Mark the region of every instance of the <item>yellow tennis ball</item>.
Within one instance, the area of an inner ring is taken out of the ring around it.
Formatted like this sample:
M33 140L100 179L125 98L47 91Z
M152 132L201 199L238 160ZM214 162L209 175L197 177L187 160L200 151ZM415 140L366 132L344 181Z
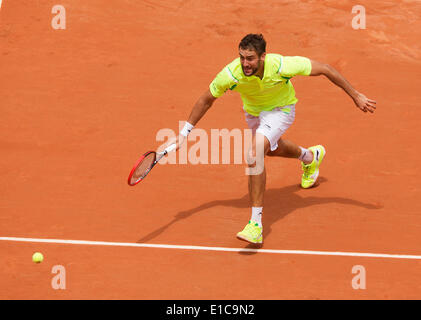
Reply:
M34 263L41 263L43 260L43 255L41 253L37 252L33 254L32 259Z

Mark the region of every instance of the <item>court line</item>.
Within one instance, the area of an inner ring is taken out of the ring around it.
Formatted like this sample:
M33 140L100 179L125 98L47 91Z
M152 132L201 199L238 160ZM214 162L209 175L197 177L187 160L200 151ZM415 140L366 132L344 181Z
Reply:
M0 237L0 241L25 242L59 244L86 245L101 246L137 247L142 248L180 249L185 250L221 251L222 252L235 252L244 253L248 252L255 253L270 253L275 254L306 255L337 256L358 257L375 258L398 259L406 259L421 260L421 255L390 254L372 253L348 252L313 251L309 250L287 250L265 249L241 248L211 247L203 246L181 245L156 244L138 243L111 242L99 241L72 240L52 239L22 238L16 237Z

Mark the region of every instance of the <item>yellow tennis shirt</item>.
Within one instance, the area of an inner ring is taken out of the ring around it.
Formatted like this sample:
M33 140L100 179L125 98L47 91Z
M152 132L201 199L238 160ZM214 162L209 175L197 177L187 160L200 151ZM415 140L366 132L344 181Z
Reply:
M266 54L264 64L264 73L263 80L256 76L244 76L239 57L223 68L209 86L212 95L217 98L221 96L228 90L236 91L240 93L244 106L244 110L250 114L256 116L262 111L269 111L277 107L281 107L286 105L295 104L298 100L295 95L295 91L290 79L296 75L310 75L311 71L311 60L305 57L295 56L283 56L279 54Z

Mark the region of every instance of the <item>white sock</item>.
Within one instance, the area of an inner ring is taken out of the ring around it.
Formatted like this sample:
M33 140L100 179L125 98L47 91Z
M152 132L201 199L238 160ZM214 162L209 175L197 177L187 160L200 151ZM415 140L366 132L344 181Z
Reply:
M313 154L310 150L300 147L301 151L301 156L300 154L299 160L300 160L306 164L310 164L312 162L313 158Z
M252 207L252 213L251 220L257 223L258 223L259 226L262 227L262 211L263 207Z

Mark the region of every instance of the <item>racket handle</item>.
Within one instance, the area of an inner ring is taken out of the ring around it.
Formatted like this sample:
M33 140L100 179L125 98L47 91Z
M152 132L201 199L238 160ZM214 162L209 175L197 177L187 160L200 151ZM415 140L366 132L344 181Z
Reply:
M175 143L171 145L164 150L164 154L166 154L172 151L176 148L176 144Z

